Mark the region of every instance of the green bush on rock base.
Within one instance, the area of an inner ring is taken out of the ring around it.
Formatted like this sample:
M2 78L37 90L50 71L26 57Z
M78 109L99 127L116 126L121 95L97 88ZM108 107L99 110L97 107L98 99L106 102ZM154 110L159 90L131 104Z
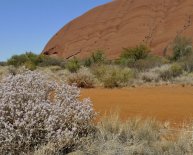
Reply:
M138 45L140 46L136 46L135 48L124 48L121 54L120 59L120 60L123 59L134 61L134 62L141 59L145 59L148 55L150 52L150 50L147 46L143 45Z
M176 61L183 58L187 56L193 52L192 44L192 40L189 38L188 38L181 36L177 36L174 41L172 45L173 54L171 59L175 61Z
M66 66L67 69L71 72L77 72L79 70L80 66L80 64L77 58L73 58L73 59L68 60Z

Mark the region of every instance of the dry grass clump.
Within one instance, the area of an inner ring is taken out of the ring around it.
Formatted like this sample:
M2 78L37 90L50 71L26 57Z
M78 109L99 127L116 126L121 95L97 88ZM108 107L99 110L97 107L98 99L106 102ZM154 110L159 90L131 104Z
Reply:
M55 150L63 153L64 154L71 151L77 147L78 147L81 142L81 138L87 136L91 121L95 114L92 107L90 100L86 99L82 101L78 101L79 94L79 90L77 87L64 84L51 80L45 75L38 72L24 71L15 75L12 74L5 78L0 83L0 154L5 155L15 155L26 154L33 151L41 146L46 146L50 143L54 145Z
M177 83L191 85L193 86L193 73L191 73L187 74L189 73L186 74L179 77L175 78L174 82Z
M141 79L145 82L158 82L162 80L162 78L160 76L161 74L167 72L169 69L170 71L171 65L167 64L165 65L163 65L159 67L157 67L150 69L147 71L139 73L139 79Z
M85 145L78 151L71 154L74 155L169 155L173 154L178 155L188 155L193 153L192 133L189 133L185 131L180 134L179 136L174 132L167 127L165 127L160 123L152 119L143 120L141 119L131 119L126 122L121 122L117 116L111 116L103 119L96 127L96 133L91 136L89 145ZM173 136L171 136L171 131L172 133Z
M172 82L177 81L174 79L179 78L180 78L184 72L182 66L180 64L174 63L175 64L171 64L161 65L163 66L153 68L145 72L143 72L139 73L139 79L141 79L145 82L154 83L164 82L165 81Z
M58 66L53 66L51 67L39 67L38 66L37 71L43 73L41 74L46 74L54 80L60 81L67 82L67 78L70 73L67 69L63 69Z
M6 66L0 66L0 81L8 72L8 67Z
M83 67L80 69L75 73L73 73L69 74L67 80L68 84L73 85L71 84L76 84L77 87L88 88L93 88L95 84L96 79L95 78L93 74L91 73L90 69Z
M168 81L173 79L179 76L183 73L183 69L181 65L176 63L174 64L172 64L169 68L165 70L160 73L160 78L165 81Z

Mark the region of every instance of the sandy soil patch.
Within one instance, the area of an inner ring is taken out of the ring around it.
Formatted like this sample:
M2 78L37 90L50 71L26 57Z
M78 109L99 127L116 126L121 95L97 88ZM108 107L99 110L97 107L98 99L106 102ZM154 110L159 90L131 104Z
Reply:
M177 124L190 120L193 116L193 87L189 86L184 87L180 86L161 86L157 87L144 87L134 88L112 89L105 89L101 88L89 89L81 89L81 98L90 97L93 102L95 110L100 113L100 116L111 111L112 112L119 112L122 119L126 119L129 117L141 117L145 118L148 117L152 117L157 119L161 121L169 121L173 124L177 123Z

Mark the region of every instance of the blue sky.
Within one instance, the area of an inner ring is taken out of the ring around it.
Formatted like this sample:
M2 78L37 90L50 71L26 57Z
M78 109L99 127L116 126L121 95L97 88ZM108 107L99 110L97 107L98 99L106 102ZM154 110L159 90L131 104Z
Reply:
M5 61L14 54L19 54L23 53L27 51L31 51L37 54L41 52L45 45L52 36L61 28L67 23L78 16L79 16L92 8L97 6L112 1L110 0L0 0L0 61Z

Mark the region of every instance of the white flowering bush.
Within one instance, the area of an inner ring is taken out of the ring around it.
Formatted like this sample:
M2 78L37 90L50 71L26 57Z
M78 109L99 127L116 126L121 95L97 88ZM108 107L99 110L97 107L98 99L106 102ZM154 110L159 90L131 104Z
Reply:
M60 144L60 151L65 151L67 152L77 144L80 138L85 136L91 121L95 114L90 100L86 99L82 101L78 100L79 94L79 90L77 87L50 81L48 77L38 72L27 71L16 75L10 75L2 80L0 83L0 154L8 154L12 155L22 154L34 151L36 149L41 145L45 145L49 142L50 143Z

